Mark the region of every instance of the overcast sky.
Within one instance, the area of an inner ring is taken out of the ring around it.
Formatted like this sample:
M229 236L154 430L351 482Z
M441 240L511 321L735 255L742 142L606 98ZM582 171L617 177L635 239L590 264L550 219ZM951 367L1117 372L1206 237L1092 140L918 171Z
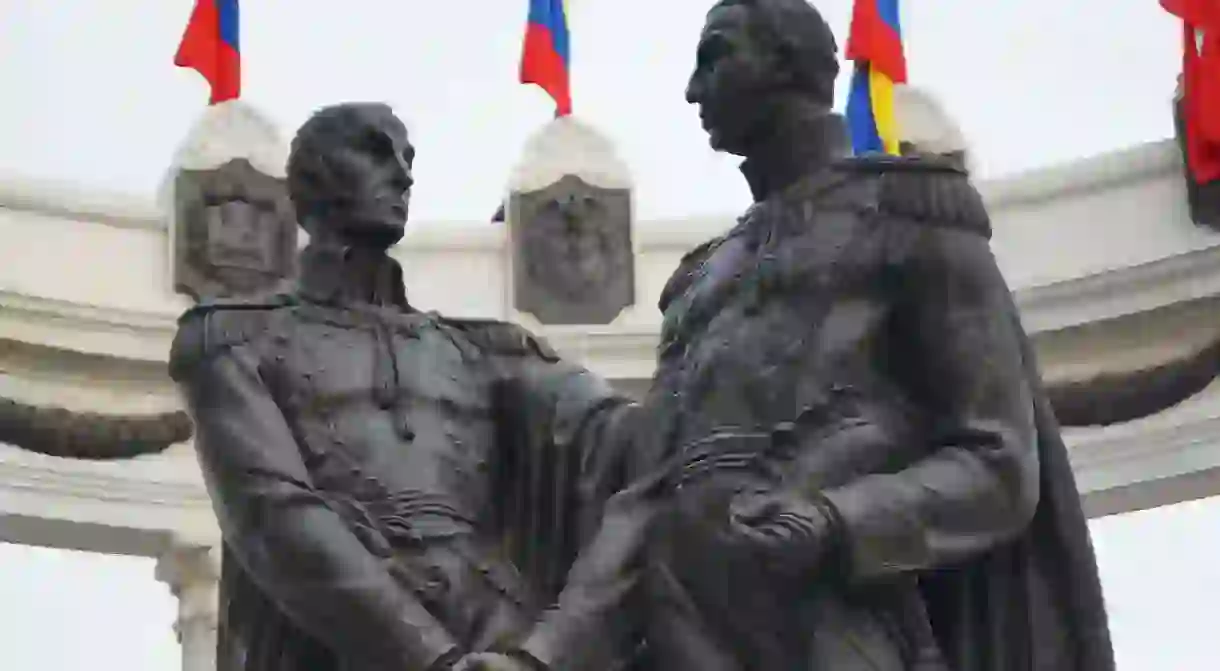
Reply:
M246 98L290 131L319 105L354 99L387 101L409 122L418 150L414 215L423 219L485 219L493 210L525 137L549 118L551 104L540 92L515 83L526 0L348 0L245 0L242 24ZM1170 136L1169 100L1180 61L1177 26L1153 0L903 0L911 81L936 93L963 125L985 177L1008 174ZM170 157L207 99L202 79L170 64L193 0L2 0L0 18L0 172L51 179L152 198ZM731 159L712 155L682 94L707 0L571 0L576 112L612 138L636 177L641 218L737 213L748 195ZM0 546L0 665L7 671L73 671L87 668L160 671L179 668L170 626L177 604L152 577L152 561ZM1220 640L1214 630L1220 545L1220 501L1213 500L1093 523L1123 671L1212 671L1220 658ZM850 0L816 3L841 36L847 29Z

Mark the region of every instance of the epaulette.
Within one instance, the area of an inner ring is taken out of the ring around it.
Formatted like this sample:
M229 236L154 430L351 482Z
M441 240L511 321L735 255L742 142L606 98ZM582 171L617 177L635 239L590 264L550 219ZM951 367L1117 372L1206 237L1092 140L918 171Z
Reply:
M186 310L178 321L178 330L172 343L169 359L169 374L175 380L180 380L201 362L218 353L250 341L267 329L271 312L296 303L289 293L263 296L207 299Z
M681 257L676 269L662 290L658 302L658 308L663 313L673 298L682 293L690 286L696 272L705 260L709 253L724 240L724 236L717 236L702 243L689 251Z
M877 206L883 211L908 220L974 232L990 239L991 231L990 219L981 195L973 185L966 170L952 160L931 156L902 156L871 155L844 159L837 164L837 168L875 176L879 181Z
M479 349L494 355L516 357L537 357L549 362L557 362L561 357L545 339L514 323L490 319L459 318L441 317L440 322L461 332Z

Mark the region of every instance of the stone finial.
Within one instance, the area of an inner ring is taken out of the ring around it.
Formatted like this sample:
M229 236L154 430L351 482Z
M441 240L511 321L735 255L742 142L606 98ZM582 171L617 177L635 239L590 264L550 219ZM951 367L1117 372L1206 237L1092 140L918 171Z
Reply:
M528 139L520 159L510 175L509 188L511 192L530 192L540 190L557 182L569 175L578 177L589 185L609 189L632 189L632 180L626 164L619 158L612 142L590 125L572 116L553 119Z
M632 201L632 180L626 166L618 157L611 142L587 124L570 116L553 120L527 141L523 157L511 174L507 213L512 253L513 307L545 324L607 325L635 301Z
M904 152L929 154L959 157L967 169L973 168L971 151L958 123L945 109L939 100L928 91L915 86L903 85L895 88L895 112Z
M162 203L169 217L174 290L196 299L268 291L295 274L298 232L284 177L288 147L273 123L247 103L237 100L208 107L175 155L173 164L162 188Z
M245 101L234 100L208 107L192 127L174 155L165 186L170 188L176 174L182 170L204 170L217 168L233 159L244 158L258 171L271 177L284 178L289 146L276 125L266 116Z

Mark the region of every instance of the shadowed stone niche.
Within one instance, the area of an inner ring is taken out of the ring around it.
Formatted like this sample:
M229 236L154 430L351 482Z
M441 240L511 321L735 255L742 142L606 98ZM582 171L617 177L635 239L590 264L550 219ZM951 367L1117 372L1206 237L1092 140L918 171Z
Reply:
M635 302L634 254L632 231L632 188L627 170L615 155L610 143L590 127L570 117L555 119L531 139L511 181L507 212L512 252L513 307L546 325L606 325Z

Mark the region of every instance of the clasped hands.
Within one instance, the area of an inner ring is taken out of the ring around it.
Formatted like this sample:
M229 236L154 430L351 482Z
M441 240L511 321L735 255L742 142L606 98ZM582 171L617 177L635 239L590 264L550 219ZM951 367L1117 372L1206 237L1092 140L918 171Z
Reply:
M835 519L829 505L790 490L745 491L735 496L730 503L728 517L728 540L730 544L743 549L777 570L785 572L806 572L819 567L829 554L836 539Z
M837 533L834 516L828 505L790 490L745 491L733 497L728 510L728 540L730 544L757 557L777 571L802 573L817 569L831 552ZM519 656L495 653L473 653L463 657L452 667L453 671L538 671L539 665Z

